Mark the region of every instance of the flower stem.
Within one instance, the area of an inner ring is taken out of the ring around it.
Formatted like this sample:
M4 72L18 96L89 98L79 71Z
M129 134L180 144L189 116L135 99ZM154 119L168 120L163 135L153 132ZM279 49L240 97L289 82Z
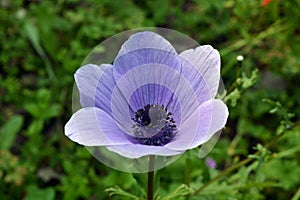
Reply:
M189 152L188 151L186 156L185 163L185 183L188 187L190 184L190 165L191 161Z
M149 158L149 166L148 179L147 196L147 200L153 200L154 198L153 189L154 175L154 171L155 157L151 155Z

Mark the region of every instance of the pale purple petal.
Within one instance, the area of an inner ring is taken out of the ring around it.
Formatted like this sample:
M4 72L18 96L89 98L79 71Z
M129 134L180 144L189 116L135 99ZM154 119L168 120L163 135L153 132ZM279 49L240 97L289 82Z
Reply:
M89 64L79 68L76 72L74 76L76 83L78 89L80 94L80 102L82 107L91 107L95 106L96 99L97 89L98 84L101 77L104 73L107 68L111 67L111 65L103 65L99 66L91 64Z
M118 124L122 125L121 129L130 134L133 121L128 121L132 118L132 114L142 107L146 106L150 102L158 102L158 104L166 104L174 99L171 91L175 90L177 84L180 76L181 62L174 48L162 37L156 34L148 32L134 34L129 40L125 42L114 62L113 75L117 85L113 92L111 101L112 115ZM156 98L144 101L149 92L154 92L159 95L152 96ZM141 87L143 88L138 91L139 98L132 97L135 91ZM177 114L178 120L180 117L180 109ZM137 101L131 101L131 97L136 100ZM120 98L122 95L124 99Z
M104 111L111 116L113 116L112 111L112 102L115 102L114 108L119 111L114 113L116 116L123 115L126 111L130 110L130 106L128 102L124 98L122 93L116 86L115 81L113 75L113 66L108 64L104 64L99 66L95 65L89 64L78 69L75 75L76 84L79 89L80 95L81 105L84 107L95 107L99 108ZM124 132L130 133L133 122L130 117L120 119L119 116L116 120L119 127ZM114 101L112 101L112 94L114 90ZM118 112L122 110L124 112Z
M130 52L133 51L147 48L158 49L169 52L172 52L176 54L176 51L172 45L164 38L156 33L146 31L144 32L140 32L133 35L129 37L129 38L122 46L117 56L117 58Z
M118 91L117 95L115 95L117 101L123 101L124 103L123 95L116 86L115 81L113 75L113 66L109 64L103 64L99 66L90 64L79 68L75 74L75 78L78 89L79 89L81 106L86 107L95 107L99 108L103 110L107 113L112 116L111 101L113 90ZM129 105L130 104L126 103L121 105L129 110ZM122 123L129 123L130 118Z
M146 49L141 49L134 51L132 51L119 57L115 59L114 64L114 76L115 80L119 80L120 78L121 77L129 71L136 67L139 67L143 65L147 67L155 66L154 64L164 65L174 69L178 71L181 71L181 61L177 54L172 52L165 51L160 49L150 49L144 48ZM146 78L147 77L147 73L142 75Z
M129 145L125 145L111 146L107 147L109 150L119 154L120 155L124 157L131 158L139 158L145 156L154 155L167 156L171 156L180 154L184 153L185 150L179 151L175 150L171 150L162 146L150 146L138 144L131 144Z
M168 88L164 86L152 83L149 83L137 88L130 98L130 104L133 110L136 111L141 108L142 108L146 105L150 104L151 106L152 104L159 105L164 105L164 108L169 109L169 105L172 105L172 110L175 110L179 112L173 112L175 121L181 122L180 121L180 110L181 110L179 101L175 94ZM134 113L131 114L134 115Z
M112 93L116 86L115 79L114 81L113 74L113 67L111 64L110 67L106 68L106 69L100 78L96 89L96 99L95 106L103 110L109 114L112 115L111 112L111 99ZM122 96L119 97L122 98Z
M164 100L158 104L165 104L173 99L173 93L168 91L174 91L176 87L173 81L180 77L180 73L172 68L164 65L154 64L149 64L136 67L125 74L117 81L117 86L113 91L111 100L112 114L113 118L123 127L120 127L122 130L128 133L132 132L133 121L131 120L133 111L135 112L142 107L146 106L148 104L143 104L151 101L153 102L157 102L160 100ZM147 95L148 91L156 91L154 92L160 96L152 96L157 99L147 99L143 97ZM144 90L139 90L139 96L135 100L137 101L131 101L131 98L136 98L132 95L134 95L138 88L143 87ZM181 110L177 110L176 116L180 119L181 114ZM172 80L169 78L171 77L175 78ZM156 85L162 86L157 88Z
M214 49L209 45L205 45L193 49L187 50L179 54L179 55L182 60L182 73L191 83L198 97L200 103L204 102L215 97L217 93L218 88L220 79L220 56L218 51Z
M110 116L102 110L95 107L86 107L88 108L83 108L78 111L72 115L71 119L69 120L65 126L65 135L69 137L73 141L86 146L97 146L118 145L131 144L131 143L126 136L126 134L121 131Z
M180 125L180 120L183 121L190 115L187 114L192 112L199 107L199 104L193 90L190 85L188 81L181 76L179 72L167 66L163 65L156 64L152 64L149 66L143 66L136 67L125 74L118 80L117 85L117 89L113 91L111 104L112 106L112 111L114 119L119 123L121 123L131 118L130 112L127 105L128 105L132 96L137 89L145 85L154 83L163 87L153 89L162 89L167 92L162 92L156 91L157 93L163 96L156 96L157 100L165 98L161 104L165 103L166 100L173 102L168 104L168 110L172 112L177 119L178 117L177 125ZM136 103L130 106L136 108L140 105L143 105L144 100L143 99L144 94L140 94L140 102L134 102ZM181 82L177 85L173 83L177 81ZM119 98L121 92L124 98ZM173 95L169 92L166 91L172 91ZM130 126L125 124L124 124L124 126ZM126 127L126 133L128 130ZM179 86L181 90L178 89ZM177 108L181 108L180 110Z
M228 116L228 110L226 106L223 101L217 99L213 99L204 103L185 121L182 124L179 128L177 134L173 140L165 146L170 149L176 150L180 150L191 149L196 147L204 143L210 139L213 135L213 134L221 129L225 126Z
M170 110L175 113L179 111L175 108L178 107L177 103L181 104L180 105L181 111L180 109L181 117L181 121L183 122L187 120L200 105L200 103L194 89L193 88L189 81L185 77L181 75L177 86L174 91L174 93L178 99L179 100L173 103L174 104L169 104L169 110ZM179 125L181 124L176 124Z

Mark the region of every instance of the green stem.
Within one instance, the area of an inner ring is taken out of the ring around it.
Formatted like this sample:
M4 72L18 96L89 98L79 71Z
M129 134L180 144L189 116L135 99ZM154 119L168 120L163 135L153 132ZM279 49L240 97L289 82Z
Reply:
M154 156L150 156L149 159L149 168L148 177L147 194L147 200L153 200L154 198L153 190L154 174L155 157Z
M236 80L239 80L237 79L240 78L241 73L242 69L242 65L243 61L237 61L237 67ZM238 87L237 81L236 81L235 81L227 91L227 94L230 94L234 89Z
M189 152L188 151L186 156L185 163L185 183L188 187L190 184L190 167L191 161Z
M214 182L238 168L247 164L253 160L254 160L254 157L249 157L245 159L221 172L215 177L207 182L193 193L194 195L198 194L204 189ZM267 148L274 144L276 142L284 135L285 131L284 131L280 134L279 134L272 139L272 140L263 146L266 148ZM300 125L300 121L299 121L295 123L290 127L286 130L291 130L296 127ZM259 151L258 151L253 155L258 155L259 153Z

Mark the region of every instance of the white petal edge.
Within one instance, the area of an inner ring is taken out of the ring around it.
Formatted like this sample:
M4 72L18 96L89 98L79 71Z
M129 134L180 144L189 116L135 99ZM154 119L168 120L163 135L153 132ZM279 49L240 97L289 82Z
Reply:
M124 157L132 159L140 158L140 157L152 155L165 156L171 156L178 155L184 153L184 151L181 151L171 150L162 146L151 146L139 144L128 144L130 145L125 145L111 146L107 147L108 149L109 150L114 152Z
M132 35L129 38L122 46L116 58L117 60L117 58L130 52L135 50L148 48L159 49L163 50L177 54L175 49L174 48L166 39L159 35L155 33L147 31L143 31L145 32L139 32Z

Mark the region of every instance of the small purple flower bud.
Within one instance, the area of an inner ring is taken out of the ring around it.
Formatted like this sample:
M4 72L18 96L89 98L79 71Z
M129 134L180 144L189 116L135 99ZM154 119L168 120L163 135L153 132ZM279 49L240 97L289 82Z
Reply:
M209 157L205 160L205 162L206 166L210 168L215 169L217 166L216 161L213 159Z

